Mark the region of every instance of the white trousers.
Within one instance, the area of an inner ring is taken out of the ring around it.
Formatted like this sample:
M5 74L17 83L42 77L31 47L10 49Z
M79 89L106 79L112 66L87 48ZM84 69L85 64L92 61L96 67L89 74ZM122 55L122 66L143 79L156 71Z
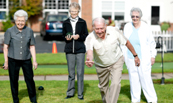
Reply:
M147 100L147 102L157 102L157 97L153 84L151 76L151 64L149 63L148 65L144 64L142 60L140 61L141 63L139 67L135 66L135 64L134 59L127 59L126 63L129 74L130 85L131 99L132 102L140 102L141 96L141 86L143 91L143 92Z

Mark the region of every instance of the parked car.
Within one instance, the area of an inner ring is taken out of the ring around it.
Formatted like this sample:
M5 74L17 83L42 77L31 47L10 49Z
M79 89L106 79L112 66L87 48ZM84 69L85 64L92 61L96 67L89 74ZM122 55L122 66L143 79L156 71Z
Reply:
M0 53L3 53L3 48L4 42L4 38L0 37Z
M43 19L40 27L41 28L40 31L41 36L43 36L43 40L47 40L50 36L53 36L62 35L62 31L63 33L62 29L63 25L62 27L63 23L63 21L67 19L68 17L67 15L63 14L58 14L60 15L54 14L49 14L46 16L47 17Z

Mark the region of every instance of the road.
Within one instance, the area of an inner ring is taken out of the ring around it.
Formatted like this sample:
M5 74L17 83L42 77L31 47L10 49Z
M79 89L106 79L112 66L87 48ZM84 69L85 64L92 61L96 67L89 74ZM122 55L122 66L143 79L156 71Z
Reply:
M35 44L36 48L36 53L52 53L52 46L53 42L55 42L57 47L57 51L60 52L64 52L65 41L63 41L61 36L57 36L51 37L48 41L44 41L40 35L39 33L34 33L36 42L36 46ZM3 40L3 36L5 35L1 34L0 37L0 53L2 53L2 47L1 43Z
M64 53L65 40L64 42L60 36L51 37L48 41L44 41L40 35L38 34L37 33L35 38L36 42L36 46L35 44L36 48L36 53L52 53L52 45L54 41L56 43L57 51L62 53L63 51Z

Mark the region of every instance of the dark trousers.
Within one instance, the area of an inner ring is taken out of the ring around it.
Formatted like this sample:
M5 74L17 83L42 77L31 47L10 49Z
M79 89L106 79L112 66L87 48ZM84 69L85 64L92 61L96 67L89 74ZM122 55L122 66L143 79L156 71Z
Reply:
M68 67L68 74L69 72L68 79L68 85L67 94L66 92L67 96L74 96L75 90L75 66L78 66L76 67L77 71L77 77L78 93L78 98L82 98L83 97L84 85L84 80L83 82L84 76L84 69L85 53L79 53L75 54L66 54L66 56Z
M34 75L33 74L32 64L31 59L27 60L17 60L10 58L8 58L8 62L9 74L11 89L13 100L14 103L19 103L18 92L18 87L19 71L21 66L23 71L23 72L26 84L27 84L27 86L29 97L31 102L37 103L36 100L36 94L35 83L33 79Z

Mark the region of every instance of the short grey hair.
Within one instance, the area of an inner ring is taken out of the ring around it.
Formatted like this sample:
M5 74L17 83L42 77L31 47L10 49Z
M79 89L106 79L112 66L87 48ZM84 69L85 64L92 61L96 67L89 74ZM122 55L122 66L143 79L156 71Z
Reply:
M80 5L78 3L74 2L72 2L69 6L69 10L70 12L72 7L79 10L78 13L80 10Z
M134 7L133 7L130 12L130 16L132 16L132 12L138 12L141 19L142 15L142 12L140 8Z
M29 20L28 19L28 15L26 11L22 10L19 10L15 12L14 15L14 20L18 19L16 18L19 17L25 17L25 21Z
M93 19L92 23L93 27L95 22L99 22L104 23L105 27L106 26L106 22L104 18L100 17L96 17L98 18Z

